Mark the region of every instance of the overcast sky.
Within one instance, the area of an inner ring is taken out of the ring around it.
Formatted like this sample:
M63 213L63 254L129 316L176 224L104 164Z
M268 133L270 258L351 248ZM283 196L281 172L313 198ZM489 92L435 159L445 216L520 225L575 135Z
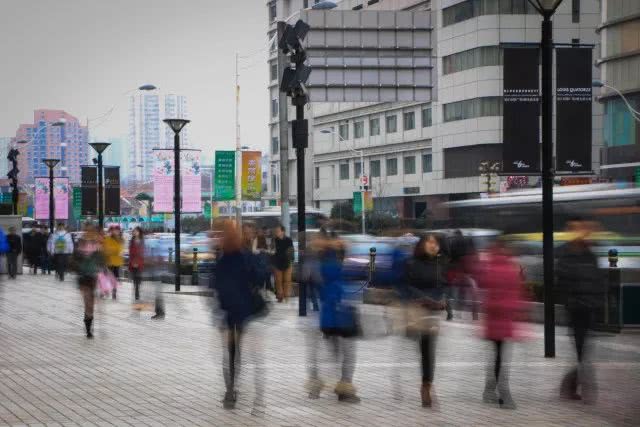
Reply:
M235 143L234 72L235 54L248 55L260 51L240 64L249 67L240 72L242 144L262 149L268 146L268 105L266 51L267 9L262 0L0 0L0 99L0 136L14 136L19 123L33 123L33 110L37 108L62 109L83 120L101 115L115 104L117 108L109 121L91 133L100 138L126 136L128 118L125 92L147 82L158 86L162 93L186 94L191 121L190 138L193 145L210 153L217 149L232 148Z

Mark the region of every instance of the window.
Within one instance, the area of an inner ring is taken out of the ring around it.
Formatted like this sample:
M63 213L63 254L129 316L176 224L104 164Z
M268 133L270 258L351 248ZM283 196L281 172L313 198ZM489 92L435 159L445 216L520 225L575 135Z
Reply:
M502 115L502 97L485 97L481 98L477 98L445 104L443 110L443 118L444 122L469 119L479 117L494 116L498 116Z
M373 177L380 177L381 173L380 168L380 160L374 160L370 161L370 176Z
M275 64L271 64L270 71L270 76L272 81L274 80L278 80L278 74L277 63L273 63Z
M348 140L349 138L349 127L348 123L344 123L346 124L340 124L339 127L339 136L341 140Z
M391 116L387 116L386 119L386 133L393 133L397 132L397 118L396 114Z
M303 0L303 8L305 9L309 7L309 1L307 0Z
M443 57L443 73L448 74L478 67L502 65L502 52L498 46L483 46L449 55Z
M271 115L273 118L278 117L278 112L279 114L278 107L278 101L277 99L273 99L271 102Z
M415 129L415 113L413 112L407 112L403 114L403 127L405 131Z
M532 5L526 0L468 0L443 9L442 13L443 21L443 26L446 26L465 21L481 15L510 14L536 14L538 13Z
M422 110L422 127L428 127L432 126L432 112L431 108L426 108Z
M358 162L354 162L355 169L354 172L354 178L359 178L362 174L362 166L361 162L357 161Z
M279 150L279 138L277 137L272 137L271 142L271 151L273 155L278 154Z
M315 167L314 186L314 188L318 189L319 188L320 176L320 169L319 167Z
M386 160L386 175L389 176L394 176L398 174L398 169L397 158L391 158Z
M580 0L572 0L571 13L572 11L572 22L575 23L579 23L580 21Z
M423 154L422 157L422 172L425 173L431 173L432 171L432 154Z
M415 156L405 156L403 160L403 165L404 173L405 175L410 174L415 174L416 172L416 160Z
M274 0L274 2L268 4L269 12L269 21L270 23L276 20L277 16L277 12L276 3Z
M348 163L344 163L339 165L339 174L340 180L348 180L349 178L349 165Z
M370 136L376 136L380 135L380 122L379 118L373 118L375 119L370 119L369 124L369 132Z
M354 138L356 139L363 138L364 136L364 121L354 122Z

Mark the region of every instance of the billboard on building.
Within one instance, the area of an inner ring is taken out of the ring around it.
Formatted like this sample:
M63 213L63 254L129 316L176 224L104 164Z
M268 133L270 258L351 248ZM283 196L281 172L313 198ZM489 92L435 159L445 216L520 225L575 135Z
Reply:
M592 172L592 166L592 48L585 48L572 47L568 48L556 48L556 172Z
M541 154L540 147L540 113L539 48L518 47L516 48L504 48L503 111L503 142L502 147L503 153L502 172L515 175L532 174L539 174Z

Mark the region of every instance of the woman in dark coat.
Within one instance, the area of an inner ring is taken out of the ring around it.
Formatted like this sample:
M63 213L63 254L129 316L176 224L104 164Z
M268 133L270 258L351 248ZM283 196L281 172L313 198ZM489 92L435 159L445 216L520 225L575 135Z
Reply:
M408 261L406 276L408 286L407 289L409 301L407 312L408 321L407 332L418 339L421 353L422 371L421 399L423 407L431 407L433 402L432 389L435 367L436 338L439 332L439 311L445 309L446 303L444 296L446 263L440 253L440 245L436 236L432 234L421 238L415 248L413 257Z

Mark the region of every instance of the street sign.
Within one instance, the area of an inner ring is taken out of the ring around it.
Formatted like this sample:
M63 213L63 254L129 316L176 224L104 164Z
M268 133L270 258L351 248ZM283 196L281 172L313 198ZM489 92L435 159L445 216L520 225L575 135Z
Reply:
M227 201L235 199L235 171L236 155L235 151L215 151L215 201Z
M362 186L366 186L369 185L369 181L368 176L364 175L363 174L360 178L360 182Z
M76 220L78 220L81 218L82 210L82 188L80 187L75 187L74 186L72 195L73 199L73 206L72 204L73 211L73 215Z
M311 73L306 86L311 102L389 102L408 101L427 102L431 100L435 84L435 75L432 71L435 65L432 49L432 27L430 11L396 11L302 10L299 18L310 26L310 31L304 41L304 47L308 57Z
M0 204L11 204L12 202L12 194L10 193L1 193L0 196Z

